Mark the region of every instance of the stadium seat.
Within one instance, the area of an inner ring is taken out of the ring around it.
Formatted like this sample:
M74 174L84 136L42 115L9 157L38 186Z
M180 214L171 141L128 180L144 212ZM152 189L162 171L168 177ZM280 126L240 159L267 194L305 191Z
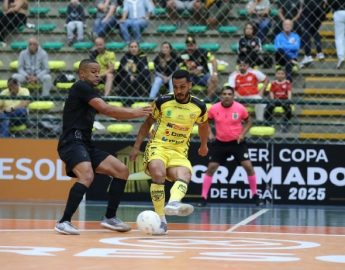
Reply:
M49 69L52 71L60 71L66 68L66 62L61 60L62 61L58 60L50 60L48 61Z
M107 128L107 132L111 133L112 134L127 134L133 131L133 125L128 123L116 123L114 124L110 124Z
M116 107L123 107L123 103L119 101L111 101L107 103L110 105Z
M191 25L187 27L187 32L191 34L201 33L205 33L207 30L207 26L205 25Z
M175 33L177 29L176 25L159 25L157 29L157 32L160 33Z
M154 62L153 61L149 61L148 64L148 68L150 71L154 71Z
M192 15L190 11L186 9L184 10L183 10L181 14L180 14L182 18L191 18Z
M11 43L10 46L12 50L23 50L27 48L28 44L28 42L26 41L15 41Z
M56 84L56 88L60 90L69 90L73 84L73 82L59 82Z
M0 59L0 67L3 67L3 63Z
M0 89L4 89L7 88L7 80L0 80Z
M193 91L191 92L202 92L206 91L207 87L205 86L197 85L193 85L191 90Z
M220 49L220 45L217 43L203 43L199 45L199 49L200 48L204 49L208 51L215 52L219 50Z
M50 12L50 8L46 7L33 7L29 8L29 11L30 15L40 15L38 16L46 15Z
M157 45L157 43L153 42L143 42L139 44L140 49L146 52L154 51L156 49Z
M233 43L231 44L230 45L230 49L233 53L237 53L238 51L238 43Z
M134 102L131 106L131 108L141 108L146 106L150 106L150 103L148 102Z
M105 45L106 49L112 51L120 51L124 49L127 45L125 42L107 42Z
M264 44L262 47L264 52L270 53L274 53L275 51L275 49L274 44Z
M17 70L18 68L18 60L14 60L16 61L11 61L9 65L10 69L13 70Z
M60 16L66 16L67 12L67 7L60 7L62 8L58 8L58 12Z
M36 25L34 29L38 32L51 32L56 28L56 24L52 23L47 23L45 24L40 24Z
M76 71L79 69L80 61L78 61L73 64L73 69Z
M237 12L238 16L241 17L247 17L248 15L248 13L246 9L239 9ZM273 17L277 16L278 14L278 9L273 8L273 9L270 10L270 16Z
M27 130L27 125L25 124L22 124L20 125L11 126L10 128L10 132L12 133L19 132Z
M176 43L172 43L172 46L175 51L180 52L186 49L186 45L185 43L181 43L175 42Z
M219 26L217 29L219 33L224 34L232 34L237 33L238 29L238 27L236 26Z
M155 7L153 13L155 16L162 16L167 14L167 12L165 8L157 7Z
M97 11L97 7L91 7L87 8L87 11L90 16L92 16L96 15Z
M49 42L46 42L42 44L42 48L48 51L57 51L61 49L62 47L63 49L64 44L63 42L53 41Z
M241 17L247 17L248 15L248 13L246 9L238 9L237 12L238 16Z
M73 48L77 50L90 50L94 45L94 43L90 41L86 41L84 42L76 42L73 44Z
M35 101L30 103L29 103L28 107L29 111L48 111L54 108L55 106L53 102L51 101Z
M274 127L266 126L254 126L250 128L249 133L251 136L262 137L273 137L275 134L275 129Z
M278 106L274 108L273 113L280 114L284 113L284 108L280 106ZM295 110L295 106L293 105L291 105L291 111L294 112Z

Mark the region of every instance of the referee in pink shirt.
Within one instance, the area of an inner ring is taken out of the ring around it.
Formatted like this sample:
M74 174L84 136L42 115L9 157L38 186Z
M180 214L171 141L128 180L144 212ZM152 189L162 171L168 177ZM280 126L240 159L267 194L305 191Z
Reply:
M222 90L220 97L221 101L213 105L208 112L208 119L214 121L216 134L213 133L210 127L209 129L209 138L212 143L210 148L208 168L203 178L202 191L202 201L198 206L205 206L207 203L208 194L212 183L212 178L219 166L224 164L229 156L233 155L236 161L242 165L248 176L248 180L253 200L257 206L264 204L257 194L257 187L255 171L249 158L247 143L244 140L246 134L251 126L251 120L247 110L243 105L238 102L234 101L234 89L228 85L225 85Z

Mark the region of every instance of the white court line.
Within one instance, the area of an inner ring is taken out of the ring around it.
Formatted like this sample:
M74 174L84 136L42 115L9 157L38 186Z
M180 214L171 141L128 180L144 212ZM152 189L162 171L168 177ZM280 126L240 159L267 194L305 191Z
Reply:
M303 236L313 236L334 237L345 237L345 235L333 234L302 233L298 233L264 232L232 232L232 234L245 234L249 235L253 234L268 235L280 235ZM0 232L55 232L54 229L0 229ZM221 233L225 233L228 231L213 231L193 230L169 230L169 232L180 233L202 233L200 234L209 233L214 233L218 234ZM106 229L79 229L80 232L108 232L112 233L112 232ZM180 238L180 236L172 236L168 234L163 237L176 238ZM139 236L132 236L128 234L127 233L126 237L132 237L136 238ZM134 232L139 232L139 230L130 230ZM144 236L150 237L150 235L146 235ZM115 234L114 237L118 237ZM59 235L58 233L55 234Z
M241 226L245 225L254 220L261 215L270 210L266 208L267 209L262 209L254 214L248 217L235 225L226 231L227 232L229 233L234 231Z

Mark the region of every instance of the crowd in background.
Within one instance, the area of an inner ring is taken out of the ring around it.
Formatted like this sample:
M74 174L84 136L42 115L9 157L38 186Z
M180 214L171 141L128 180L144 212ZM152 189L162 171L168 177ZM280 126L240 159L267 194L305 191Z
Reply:
M155 7L165 7L170 18L179 28L184 19L181 15L186 11L190 12L193 23L204 24L213 29L226 23L229 16L233 16L235 1L230 0L226 1L211 0L207 1L194 0L188 1L169 0L165 1L137 0L95 0L96 11L92 29L86 29L85 7L77 0L71 0L67 8L66 21L67 36L66 41L67 46L85 40L85 31L90 31L95 47L90 53L89 57L98 61L101 66L101 75L104 86L104 95L133 96L155 98L158 94L172 92L171 74L178 69L186 69L191 73L193 85L205 88L205 100L211 102L215 100L219 82L216 55L198 47L197 36L188 35L185 40L186 49L179 53L173 50L171 43L165 41L161 43L159 51L153 59L154 71L152 78L149 69L149 58L140 48L140 44L143 40L142 33L148 27ZM261 98L265 95L271 98L291 99L291 84L293 80L293 71L306 66L313 62L311 41L315 42L317 59L325 60L319 29L329 10L333 12L335 32L335 43L338 60L336 68L341 69L345 61L345 2L340 0L279 0L274 2L267 0L249 0L246 6L248 21L243 28L243 34L238 41L238 70L230 74L229 81L240 96L257 97ZM29 38L28 48L20 52L18 60L18 71L11 76L16 84L42 84L41 96L49 96L53 85L53 80L48 67L48 54L40 45L36 38ZM27 23L29 4L26 0L3 0L3 12L0 16L0 41L2 47L6 46L6 39L11 33ZM115 68L116 54L104 48L109 32L118 28L122 40L127 43L128 49L119 61L121 66ZM275 61L277 86L282 82L288 91L280 95L267 95L268 85L268 78L259 69L272 67ZM243 90L239 89L234 76L253 73L255 84L247 94L243 95ZM257 104L256 115L258 120L270 119L271 105L266 108L261 104ZM263 54L263 44L274 44L274 57ZM276 17L272 16L272 7L277 7L278 13ZM286 110L286 120L291 119L291 110ZM300 50L304 49L304 58L300 60ZM260 81L265 87L259 87Z

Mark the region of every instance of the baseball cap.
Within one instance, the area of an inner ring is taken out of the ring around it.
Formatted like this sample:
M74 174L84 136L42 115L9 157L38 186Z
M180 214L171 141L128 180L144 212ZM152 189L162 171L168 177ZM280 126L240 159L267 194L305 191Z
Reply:
M196 41L194 37L192 36L187 36L185 43L188 44L196 44Z

